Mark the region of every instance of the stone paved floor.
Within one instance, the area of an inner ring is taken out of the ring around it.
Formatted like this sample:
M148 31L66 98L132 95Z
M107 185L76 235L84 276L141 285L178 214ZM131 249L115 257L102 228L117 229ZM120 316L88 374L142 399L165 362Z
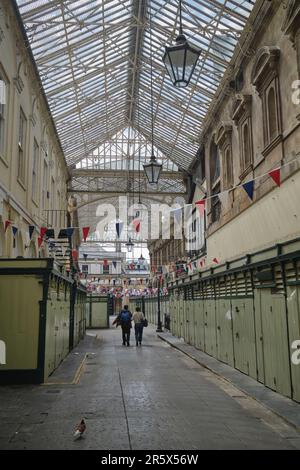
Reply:
M94 449L98 450L129 449L193 450L212 449L300 449L300 434L268 410L263 408L257 408L255 401L245 396L238 390L157 337L155 331L149 327L145 330L144 345L138 348L121 346L121 329L94 332L98 337L88 337L51 378L51 384L39 386L14 386L0 387L0 449ZM87 431L84 439L73 441L72 434L74 426L83 416L87 421ZM77 384L72 384L69 370L76 371L72 362L81 361L84 353L88 353Z

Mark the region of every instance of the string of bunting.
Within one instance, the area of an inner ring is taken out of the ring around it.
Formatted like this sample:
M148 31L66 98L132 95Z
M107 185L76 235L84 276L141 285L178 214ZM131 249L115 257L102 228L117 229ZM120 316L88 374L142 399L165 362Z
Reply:
M195 204L198 209L201 216L203 216L206 208L206 201L213 198L218 197L222 201L225 195L234 190L238 188L243 188L246 192L249 198L253 200L255 185L254 187L254 182L267 176L271 177L275 184L279 187L281 186L281 169L299 160L300 152L298 157L280 166L273 169L268 172L258 176L245 183L239 184L229 189L216 194L211 195L204 198L200 200L195 202ZM176 208L174 212L174 216L176 218L175 211L181 210Z

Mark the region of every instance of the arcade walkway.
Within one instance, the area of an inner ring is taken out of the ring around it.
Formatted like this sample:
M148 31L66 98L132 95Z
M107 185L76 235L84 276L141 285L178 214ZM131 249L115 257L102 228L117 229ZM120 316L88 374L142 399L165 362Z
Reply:
M144 344L141 348L121 346L120 329L93 332L96 336L89 336L68 358L51 378L51 384L40 386L20 386L0 387L0 449L159 449L163 450L184 449L300 449L300 435L294 428L222 379L158 338L154 330L149 327L145 332ZM85 438L74 442L72 436L73 428L82 417L86 418L87 430Z

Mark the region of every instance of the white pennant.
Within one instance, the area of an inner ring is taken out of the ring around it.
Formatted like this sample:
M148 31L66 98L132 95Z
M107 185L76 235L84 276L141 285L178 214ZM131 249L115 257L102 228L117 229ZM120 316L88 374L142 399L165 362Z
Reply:
M229 195L229 191L224 191L226 192L222 192L218 194L218 197L222 205L225 206L227 205L227 203Z

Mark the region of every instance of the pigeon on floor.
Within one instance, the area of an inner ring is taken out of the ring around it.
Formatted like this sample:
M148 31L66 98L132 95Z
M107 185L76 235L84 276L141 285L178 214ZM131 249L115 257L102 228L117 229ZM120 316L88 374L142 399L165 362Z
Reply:
M80 423L76 428L74 434L73 433L74 439L76 439L81 438L83 434L86 429L86 425L84 419L82 419Z

